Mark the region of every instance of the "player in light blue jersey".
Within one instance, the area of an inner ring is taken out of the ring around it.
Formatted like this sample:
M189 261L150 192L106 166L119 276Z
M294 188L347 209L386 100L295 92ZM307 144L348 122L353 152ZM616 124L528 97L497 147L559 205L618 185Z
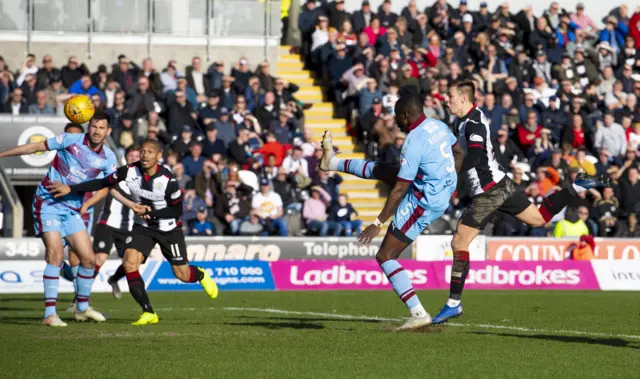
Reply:
M111 131L106 114L97 110L89 125L87 134L63 134L45 141L22 145L1 153L0 158L5 157L25 155L49 151L57 151L47 174L37 189L34 197L33 206L35 234L42 238L46 251L46 266L43 277L45 297L45 312L43 325L60 327L67 326L57 315L56 308L60 270L63 261L63 238L76 253L81 260L77 275L77 310L74 318L79 321L93 320L101 322L106 320L103 315L87 305L94 279L95 258L91 242L84 222L79 212L83 203L83 195L69 195L62 198L54 198L46 188L52 183L59 182L71 185L110 175L117 169L116 155L103 143Z
M336 157L333 149L330 132L325 132L322 143L323 153L320 163L320 169L326 171L341 171L364 178L381 180L393 187L380 214L373 224L368 226L358 238L359 243L367 244L378 235L384 223L393 216L390 227L385 236L376 257L381 268L391 283L394 290L410 311L411 317L398 330L404 330L417 328L431 324L431 318L420 302L413 288L408 274L397 260L400 255L430 223L440 218L448 207L450 198L455 190L457 184L456 163L462 161L463 151L455 148L455 161L452 147L456 142L456 138L447 125L440 121L426 118L423 112L422 102L417 95L408 94L399 98L395 106L395 118L399 127L408 134L403 146L400 164L386 164L372 161L349 159L343 160Z

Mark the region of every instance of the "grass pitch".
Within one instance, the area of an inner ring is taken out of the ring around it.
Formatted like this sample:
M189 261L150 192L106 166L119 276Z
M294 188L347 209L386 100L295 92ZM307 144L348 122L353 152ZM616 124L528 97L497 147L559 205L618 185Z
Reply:
M403 305L391 291L370 292L222 292L218 300L210 300L202 293L149 293L161 321L158 325L135 327L129 325L141 312L127 293L120 302L107 294L93 295L91 304L110 318L105 324L76 323L63 310L59 313L69 324L68 328L56 329L41 326L42 295L0 295L0 377L10 378L303 378L640 378L640 303L636 292L580 292L466 291L464 298L465 314L450 325L426 328L415 332L392 332L407 313ZM445 292L418 292L430 314L435 315L447 296ZM71 299L64 294L58 304L61 310Z

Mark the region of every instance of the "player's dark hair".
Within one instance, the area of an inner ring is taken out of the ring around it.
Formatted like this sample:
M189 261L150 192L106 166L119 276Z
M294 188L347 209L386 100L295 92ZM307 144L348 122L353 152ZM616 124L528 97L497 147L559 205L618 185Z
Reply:
M419 95L420 94L407 93L399 98L395 106L396 113L406 113L413 116L418 116L424 114L423 107L423 103Z
M146 145L148 144L152 145L160 152L162 152L163 148L163 145L159 141L150 139L145 139L142 144L142 145Z
M470 101L473 102L475 97L476 88L474 82L470 80L464 80L453 83L452 86L455 86L458 92L462 94L467 95Z
M99 109L96 109L94 114L91 120L94 121L107 120L105 121L109 122L109 119L107 114L103 111ZM110 128L110 123L109 126Z
M70 133L70 130L75 129L73 128L78 129L80 130L80 134L84 133L84 129L82 125L77 124L73 123L67 123L64 129L65 134L66 133Z

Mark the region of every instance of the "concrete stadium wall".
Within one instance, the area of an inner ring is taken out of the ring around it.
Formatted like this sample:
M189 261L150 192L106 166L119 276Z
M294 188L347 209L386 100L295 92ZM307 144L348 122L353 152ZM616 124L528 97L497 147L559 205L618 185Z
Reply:
M43 54L52 54L56 66L60 67L66 64L69 55L76 55L80 61L85 63L90 70L96 70L98 65L102 63L109 65L116 62L118 54L124 54L138 64L149 55L145 38L111 37L95 37L91 57L88 56L89 49L87 38L78 36L56 36L35 36L30 51L35 54L39 64ZM210 51L211 60L207 63L207 48L205 39L191 39L165 38L162 44L154 43L151 49L151 55L157 69L164 68L169 59L176 59L180 68L190 64L192 56L200 56L207 65L214 61L220 60L225 62L226 67L231 67L243 56L247 57L252 68L264 60L265 56L264 39L256 38L241 39L237 38L228 38L212 39L212 45ZM0 34L0 52L12 70L19 68L27 53L26 36L15 35L11 38L7 35ZM276 61L278 57L278 39L271 39L268 57L269 61ZM124 43L113 43L119 40Z
M637 5L635 2L591 0L555 0L564 8L568 11L575 11L575 7L578 2L584 3L587 14L591 16L597 24L611 9L623 4L628 4L632 13ZM469 0L468 4L471 10L477 10L482 1L486 1L491 12L495 11L501 3L508 2L511 10L515 13L528 5L532 6L536 15L540 14L549 7L551 0L536 1L530 0ZM346 11L353 11L358 10L361 6L361 1L357 0L346 0L345 5ZM392 9L399 14L407 4L409 0L396 0L392 2ZM422 9L433 4L435 0L417 0L418 9ZM384 0L370 0L370 3L375 10ZM450 0L449 2L452 6L457 7L460 0Z

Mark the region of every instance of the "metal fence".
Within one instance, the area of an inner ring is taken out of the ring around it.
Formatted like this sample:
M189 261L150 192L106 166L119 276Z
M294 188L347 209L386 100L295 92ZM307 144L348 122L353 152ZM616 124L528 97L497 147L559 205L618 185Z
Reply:
M148 36L151 44L153 37L169 36L200 37L244 37L265 38L280 37L280 1L268 0L81 0L0 0L0 32L14 32L25 33L30 47L32 33L49 33L83 35L91 36L109 34L136 36Z

